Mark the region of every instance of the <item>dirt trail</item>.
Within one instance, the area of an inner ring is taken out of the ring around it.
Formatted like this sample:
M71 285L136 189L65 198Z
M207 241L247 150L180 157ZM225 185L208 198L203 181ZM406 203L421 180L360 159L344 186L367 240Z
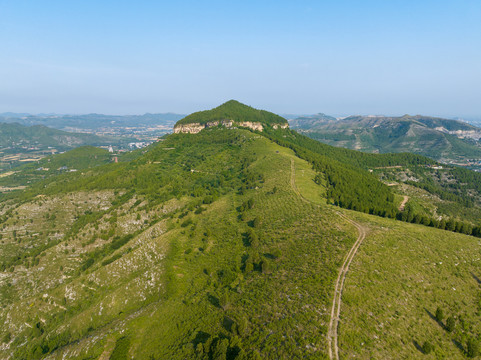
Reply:
M366 235L366 228L342 214L338 212L339 217L340 216L357 228L359 234L356 241L346 256L344 261L339 271L335 286L335 290L334 295L328 332L328 336L329 358L339 360L338 335L338 323L339 325L343 289L346 276L350 265L360 246Z
M405 206L408 200L409 200L409 196L405 195L404 196L403 201L401 203L399 207L399 211L404 211Z
M339 270L337 279L335 284L335 288L331 311L328 333L328 340L329 358L339 360L338 335L338 327L341 308L342 294L345 280L349 267L359 248L366 235L367 229L360 224L352 220L340 212L335 212L341 217L357 228L358 232L358 238L347 254L341 267ZM302 196L299 191L295 183L295 164L293 159L291 159L291 186L294 192L304 201L318 206Z
M303 200L310 203L310 201L303 197L300 193L296 185L295 180L295 164L293 159L291 159L291 178L290 183L291 181L291 186L294 192Z

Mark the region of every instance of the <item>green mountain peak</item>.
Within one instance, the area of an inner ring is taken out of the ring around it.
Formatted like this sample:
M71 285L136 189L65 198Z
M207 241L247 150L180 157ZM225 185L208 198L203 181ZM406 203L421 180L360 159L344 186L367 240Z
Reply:
M288 123L286 119L271 112L256 109L252 107L241 103L235 100L229 100L221 105L210 110L201 111L190 114L177 122L174 128L174 132L182 132L197 133L206 127L221 126L229 127L236 126L247 127L256 130L262 131L265 126L288 128Z

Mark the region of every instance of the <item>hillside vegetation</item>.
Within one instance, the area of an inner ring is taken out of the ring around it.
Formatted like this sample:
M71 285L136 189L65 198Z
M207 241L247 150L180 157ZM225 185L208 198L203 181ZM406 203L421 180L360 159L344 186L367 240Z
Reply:
M339 334L340 340L341 358L404 358L463 359L468 358L469 342L478 346L481 332L481 293L480 268L481 244L479 239L430 228L359 215L354 218L371 228L367 239L355 258L346 281L343 297L343 309ZM427 342L433 348L427 356L424 346Z
M200 134L172 136L137 160L92 169L71 179L64 177L25 193L20 203L10 200L3 207L2 304L1 320L6 324L2 334L14 358L69 357L97 357L103 354L129 354L137 358L202 358L224 353L230 358L257 357L277 359L295 356L318 358L326 354L325 338L332 284L344 253L355 236L350 226L338 220L332 210L319 211L317 206L307 206L291 188L291 160L307 177L310 187L323 189L312 181L315 174L308 165L288 150L246 131L215 130ZM28 347L19 346L27 340Z
M322 115L291 120L292 128L312 138L327 144L366 152L387 153L393 152L397 153L408 152L423 155L444 162L465 162L469 159L481 159L481 150L478 141L481 136L481 129L460 121L423 116L412 116L406 115L401 117L367 116L353 116L338 120Z
M258 110L234 100L231 100L213 109L196 112L189 115L178 121L176 125L188 124L195 123L204 124L209 122L227 120L232 120L235 122L260 122L261 124L274 125L274 124L287 125L287 120L276 114L263 110Z
M107 150L91 146L83 146L64 153L46 157L33 163L24 164L17 167L13 171L0 178L0 186L12 187L25 186L45 179L57 175L67 172L77 171L101 165L106 164L112 161L112 156Z
M407 153L395 154L371 154L334 147L319 142L290 130L277 130L267 129L265 135L280 144L294 150L298 156L309 161L320 174L317 178L326 177L328 184L327 201L342 207L385 217L389 217L404 221L481 237L480 217L481 213L481 174L473 171L453 166L441 166L431 159L422 156ZM410 197L405 209L399 209L400 201L396 200L396 194ZM418 188L413 193L412 188ZM418 191L425 191L421 195Z
M419 155L399 154L373 155L330 147L288 130L267 128L262 132L214 127L195 134L173 134L149 147L108 164L96 149L77 149L86 156L74 164L78 171L55 174L33 181L23 190L1 195L0 216L0 311L0 357L15 359L270 359L329 359L328 338L335 285L345 258L359 237L357 225L361 223L367 235L346 278L338 332L341 358L357 354L367 357L391 358L398 347L407 358L422 356L416 345L426 340L435 346L434 354L447 354L452 358L463 358L468 342L479 337L479 310L473 302L479 291L478 275L479 238L395 220L406 212L398 209L397 191L379 180L379 174L367 171L372 166L420 167L435 163ZM420 295L416 280L425 254L426 262L454 256L458 257L455 271L437 271L437 266L423 272L423 282L437 285L443 280L447 288L430 288ZM442 341L434 321L416 322L419 315L432 313L438 307L455 317L455 329ZM402 330L397 338L392 327L385 337L379 335L393 315L399 317ZM447 286L457 281L467 298L453 300ZM398 294L415 299L403 314ZM78 157L66 152L65 159L52 157L51 164ZM387 290L381 307L373 297Z

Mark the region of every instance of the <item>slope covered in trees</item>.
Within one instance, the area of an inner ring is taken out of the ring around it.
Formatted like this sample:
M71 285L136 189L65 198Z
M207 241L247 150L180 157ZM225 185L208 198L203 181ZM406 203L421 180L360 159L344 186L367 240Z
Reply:
M107 150L91 146L83 146L64 153L46 157L33 163L24 164L17 167L12 171L10 175L0 177L0 186L12 187L23 186L35 183L44 179L67 172L73 172L106 164L114 160Z
M276 114L263 110L258 110L234 100L230 100L214 109L196 112L185 117L177 122L175 126L179 125L195 123L203 124L215 121L232 120L235 122L258 122L262 124L273 125L287 125L287 120Z

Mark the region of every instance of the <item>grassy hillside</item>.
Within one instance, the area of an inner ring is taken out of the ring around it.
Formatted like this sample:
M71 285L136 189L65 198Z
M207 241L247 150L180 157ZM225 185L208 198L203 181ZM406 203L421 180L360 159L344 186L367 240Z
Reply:
M107 150L90 146L83 146L61 154L46 157L36 162L22 165L17 167L12 171L3 174L4 176L0 177L0 187L12 188L29 185L47 178L68 172L83 170L108 163L114 160L111 155Z
M459 254L471 254L478 239L431 228L341 209L332 203L384 216L396 207L398 200L393 191L365 169L372 164L422 164L430 161L420 156L363 154L329 147L286 130L258 133L245 130L214 128L195 134L174 134L123 161L99 166L88 156L83 170L44 178L20 192L3 195L0 210L0 320L4 325L0 330L0 357L20 359L99 359L257 359L328 358L328 334L335 283L346 255L359 237L351 218L370 229L345 283L354 288L363 281L371 287L376 268L360 276L368 261L389 261L377 255L393 250L397 242L415 239L418 250L444 256L457 247ZM374 336L372 327L358 325L358 309L352 309L352 324L344 321L346 308L357 306L351 296L369 297L384 288L375 287L368 294L352 295L347 287L339 329L341 356L361 352L350 329L359 332L355 337L366 338ZM393 293L397 295L400 288L423 300L426 310L451 304L449 296L420 297L417 287L393 280L420 266L419 257L402 255L402 267L391 261ZM365 343L366 351L382 358L390 357L390 336L385 343ZM461 281L468 294L475 294L477 288L465 274L478 271L468 263L462 263ZM421 340L421 330L403 338L411 346L428 338L432 323L423 323L428 330ZM479 320L471 305L458 303L470 324ZM443 279L437 272L424 271L425 281L437 283ZM383 320L386 309L374 306L366 310ZM410 325L418 314L416 306L403 322ZM479 329L472 325L467 336L479 336ZM463 354L442 347L445 353L458 357ZM352 285L350 275L363 277ZM437 236L444 240L446 246L432 240ZM417 350L406 349L404 353L418 355ZM402 251L410 252L409 242ZM458 276L444 272L442 276Z
M134 162L90 169L90 175L50 182L44 190L25 194L21 203L10 200L3 204L2 257L2 308L0 317L6 325L1 335L6 340L4 354L14 352L15 358L68 357L131 356L138 358L204 358L227 352L228 358L257 357L276 359L298 357L318 358L326 356L326 327L333 280L344 253L355 237L352 227L341 220L327 207L321 212L316 205L308 206L291 188L291 161L303 176L298 187L322 191L323 187L314 183L315 174L307 163L294 156L293 152L247 131L216 130L204 134L172 136ZM136 191L125 192L126 187Z
M400 220L448 230L481 236L481 225L479 220L481 215L481 174L470 170L452 166L441 166L431 159L422 156L407 153L395 154L370 154L326 145L290 130L278 130L266 129L265 135L280 144L294 150L298 156L310 162L316 170L327 180L328 188L327 195L328 201L339 206L385 217L395 217ZM403 196L407 196L409 200L404 210L399 208ZM426 206L418 206L417 203L429 204ZM378 180L383 182L382 187Z
M214 121L231 120L238 122L242 121L259 122L263 124L273 125L276 124L287 125L287 120L276 114L262 110L258 110L234 100L231 100L213 109L209 110L196 112L185 117L177 122L176 125L196 123L203 124Z
M357 219L367 225L370 230L367 238L351 266L343 296L343 307L340 331L341 358L392 358L394 353L396 358L466 359L470 339L478 343L481 332L481 289L479 261L481 253L479 239L429 228L359 215ZM426 341L434 347L430 355L424 355L422 347ZM438 307L444 316L437 321L436 314ZM447 325L452 322L452 329Z

